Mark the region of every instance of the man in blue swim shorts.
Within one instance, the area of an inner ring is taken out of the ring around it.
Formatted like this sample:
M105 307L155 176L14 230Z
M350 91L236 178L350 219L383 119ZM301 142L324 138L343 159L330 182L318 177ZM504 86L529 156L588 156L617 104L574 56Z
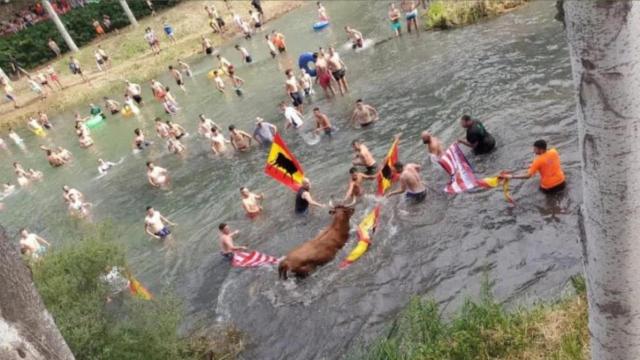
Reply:
M171 233L167 225L173 226L177 225L166 218L160 214L160 212L156 211L150 206L146 208L145 227L145 232L150 236L156 239L164 241Z
M293 105L299 113L303 113L303 96L298 81L295 77L294 73L292 69L287 69L285 72L287 79L285 83L286 90L289 95L292 99Z
M394 165L395 172L400 174L399 183L400 181L400 188L393 191L387 194L387 198L399 194L405 193L406 200L414 203L418 203L424 201L426 197L426 188L423 183L420 174L421 166L417 164L411 163L405 165L400 162L396 162Z

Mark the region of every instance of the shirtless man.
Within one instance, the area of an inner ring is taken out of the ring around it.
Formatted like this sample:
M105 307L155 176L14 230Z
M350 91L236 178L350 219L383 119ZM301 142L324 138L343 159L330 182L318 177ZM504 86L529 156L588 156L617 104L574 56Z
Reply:
M101 175L104 174L106 174L108 170L112 167L117 165L117 163L115 163L108 161L104 161L104 160L100 158L98 161L99 167L98 165L98 170Z
M394 165L395 171L400 174L399 183L400 181L400 188L391 192L386 195L388 197L404 193L407 200L416 203L424 201L426 197L426 188L423 183L420 175L421 165L411 163L404 166L401 162L396 162Z
M223 153L226 151L226 143L230 143L230 141L224 138L224 137L217 127L212 127L211 130L211 149L214 154L218 154Z
M22 187L24 187L30 184L30 179L27 173L19 162L14 162L13 165L17 180L18 184Z
M316 78L316 82L320 85L323 90L325 97L330 98L335 96L335 91L331 83L332 79L331 71L329 69L328 64L325 53L321 47L318 52L314 54L315 62L315 67L317 74Z
M293 101L293 105L301 114L303 111L303 97L297 80L292 69L287 69L285 72L286 78L285 85L285 89L288 96L290 96Z
M328 16L325 8L318 0L317 5L317 9L319 21L329 21L329 17Z
M252 63L252 58L250 54L246 48L239 46L241 45L236 44L234 48L240 52L244 62L248 64Z
M228 128L230 132L230 141L235 150L244 152L250 149L252 139L251 135L241 130L236 129L234 125L230 125Z
M361 173L353 166L349 171L350 177L349 186L347 191L343 200L344 203L349 202L353 200L353 198L358 199L365 194L362 186L363 180L372 180L376 179L376 175L368 175Z
M232 231L229 226L225 223L220 223L218 228L219 230L219 242L221 254L224 258L230 261L233 260L233 252L239 250L245 250L248 248L244 246L237 246L234 244L233 237L237 235L239 232L238 230Z
M198 132L202 135L209 139L211 138L211 128L214 127L218 128L219 132L221 130L217 124L212 120L208 118L206 118L204 114L199 114L199 118L200 122L198 128Z
M174 154L178 155L183 153L186 148L175 136L174 134L171 134L167 142L168 151Z
M202 35L201 38L201 43L203 51L206 55L212 55L214 51L214 48L209 39Z
M30 256L34 259L37 259L44 254L50 244L43 238L33 233L30 233L24 228L20 230L20 239L19 241L21 252L26 255Z
M150 205L146 209L146 214L144 223L145 225L145 233L150 236L156 239L164 241L168 238L171 232L167 226L176 226L177 224L172 222L161 214L160 212L155 210Z
M58 153L56 153L49 149L46 149L45 151L47 159L49 163L52 167L59 167L67 163L66 162Z
M168 66L169 71L176 82L176 84L180 87L183 92L186 92L186 87L185 89L183 77L181 71L175 68L171 65Z
M242 200L242 206L245 211L247 216L251 219L255 219L259 215L263 209L261 203L264 198L264 194L257 195L257 194L250 192L247 187L240 188L240 192Z
M125 93L131 97L137 104L142 105L143 105L143 101L141 96L141 92L142 90L140 85L135 83L132 83L128 81L126 81L126 85Z
M69 199L68 204L69 212L72 217L77 217L81 219L89 218L90 214L89 210L93 204L87 202L83 202L78 195L74 194L69 194Z
M114 100L107 97L103 97L103 99L105 103L105 108L110 111L111 114L114 115L120 112L121 107L120 103Z
M372 155L367 147L359 140L355 140L351 143L355 153L352 162L354 166L362 166L366 168L365 175L373 175L377 173L376 159Z
M50 121L47 114L42 111L38 111L38 123L46 129L50 130L53 126Z
M156 166L149 160L146 164L148 181L151 186L159 188L168 186L169 178L168 171L162 167Z
M161 118L157 117L156 119L155 117L155 126L156 132L158 137L164 139L168 138L171 130L170 126L165 123L163 123Z
M303 125L303 121L301 113L292 106L287 106L286 102L280 102L280 109L283 113L285 117L286 121L285 128L293 127L294 129L298 129Z
M363 103L362 99L358 99L355 104L355 108L352 114L351 121L353 128L357 128L359 124L361 128L366 127L372 124L380 118L377 111L373 106Z
M333 128L329 119L326 114L321 112L318 107L313 109L313 113L315 118L316 126L315 133L323 133L328 136L332 136Z
M172 122L168 120L165 122L169 129L169 135L174 137L178 140L187 135L186 131L181 125Z
M352 47L354 50L358 48L362 48L364 44L364 40L363 36L361 32L349 26L345 26L345 30L352 43Z
M338 85L341 95L344 95L345 92L348 92L348 84L345 76L346 72L346 67L344 63L341 59L339 55L333 47L329 47L328 67L333 77L337 81Z
M300 76L298 80L299 84L304 92L305 97L308 97L316 93L313 91L313 81L311 76L307 73L305 69L301 69Z
M441 142L438 138L434 136L428 131L423 131L421 134L421 138L426 147L426 149L431 159L436 164L444 154L444 150Z
M418 12L417 7L418 9L418 2L414 0L402 0L401 5L401 9L404 11L407 24L407 29L408 33L411 33L411 28L413 24L413 28L414 27L417 34L419 33L418 28L417 22Z
M193 76L193 74L189 65L185 62L180 59L177 59L177 62L180 67L181 71L183 71L186 76L191 77Z
M63 185L62 190L63 188L63 199L67 204L71 201L71 197L72 195L77 199L81 201L85 200L84 199L84 195L78 190L74 188L72 188L67 185Z

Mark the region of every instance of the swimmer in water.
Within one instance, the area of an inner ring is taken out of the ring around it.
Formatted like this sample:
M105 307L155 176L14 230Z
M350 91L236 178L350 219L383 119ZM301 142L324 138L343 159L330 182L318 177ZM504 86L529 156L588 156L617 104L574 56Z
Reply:
M362 48L364 45L364 40L363 36L361 32L347 25L346 27L345 25L345 30L352 43L352 47L354 50L358 48Z
M211 149L214 154L218 154L226 152L227 148L226 149L226 144L231 142L229 140L225 139L221 132L219 131L217 127L211 127Z
M39 124L45 128L45 129L49 130L53 128L53 126L49 120L47 114L42 111L38 111L38 120Z
M110 111L111 115L115 115L119 113L121 109L121 104L118 102L107 97L103 97L103 99L105 103L105 108Z
M132 145L133 149L136 150L142 151L143 150L151 144L149 142L145 140L145 137L143 132L140 128L136 128L135 130L134 128L134 139Z
M243 246L238 246L234 244L233 237L239 234L239 230L232 231L228 225L224 223L220 223L218 227L219 231L219 242L221 254L226 260L233 261L233 252L240 250L247 250L247 247Z
M183 137L187 135L186 131L181 125L172 122L168 120L166 122L169 128L169 134L175 137L175 138L179 140Z
M332 125L327 115L321 112L319 108L317 107L313 109L313 113L315 118L316 128L314 131L318 134L323 133L328 136L331 136L333 129Z
M284 116L286 120L285 128L287 129L291 127L298 129L302 127L303 123L302 115L297 109L292 106L287 106L286 102L281 102L279 107Z
M27 171L26 175L30 180L39 181L43 179L43 173L40 171L35 170L31 168L30 167Z
M69 200L68 204L69 212L72 217L77 217L81 219L87 218L91 215L89 210L92 206L92 204L87 202L82 202L79 197L75 194L69 194Z
M15 175L16 173L17 182L19 186L24 187L30 184L30 178L29 178L27 173L19 162L14 162L13 164Z
M117 165L117 163L112 162L108 161L104 161L102 158L98 159L98 170L100 174L105 174L109 171L108 170Z
M375 159L366 146L359 140L354 140L352 143L352 147L355 153L354 157L352 162L354 166L362 166L366 168L365 175L373 175L377 173L377 168Z
M402 0L401 5L400 5L405 14L406 21L407 25L407 29L408 33L411 33L412 24L417 34L419 33L417 21L418 13L418 2L414 0Z
M58 153L53 151L53 150L46 148L44 148L47 160L52 167L59 167L64 165L68 162Z
M168 138L171 131L171 128L165 123L163 123L161 118L157 117L156 117L154 121L155 121L155 127L157 136L163 139L164 139Z
M398 189L390 192L385 196L389 197L404 193L407 200L416 203L424 201L426 197L426 188L423 183L420 174L421 166L417 164L412 163L405 165L400 162L396 162L394 165L395 172L400 174L399 180L400 186Z
M379 119L378 111L372 106L364 103L361 98L356 101L354 110L351 117L351 121L353 128L357 128L358 124L361 128L370 126Z
M76 129L76 134L77 134L80 145L82 148L86 148L91 146L94 144L93 140L90 135L89 131L80 123L76 123L75 127Z
M48 241L34 233L30 233L27 229L24 228L20 230L20 238L19 242L21 253L31 257L32 259L36 260L42 256L43 256L49 246L52 245Z
M261 213L263 209L261 205L264 198L264 194L258 195L254 193L249 191L249 189L245 187L241 187L240 192L242 200L242 206L246 213L247 217L254 219Z
M150 236L156 239L164 241L170 236L171 232L168 226L177 226L177 224L172 222L167 218L163 216L160 212L155 210L150 206L146 207L145 226L145 233Z
M364 180L375 180L377 176L375 175L368 175L361 173L353 166L349 171L350 176L349 185L348 189L343 200L344 203L353 201L355 197L356 200L362 197L365 192L363 188L362 184Z
M151 186L159 188L168 186L170 179L167 170L161 167L155 165L150 161L146 162L148 182Z
M27 125L27 127L33 132L37 134L40 133L45 134L44 130L36 118L32 117L28 120Z
M251 146L252 139L251 135L241 130L236 129L234 125L230 125L228 128L230 132L229 138L232 145L236 151L244 152L249 150Z
M323 22L325 21L329 21L329 18L326 11L325 7L318 1L317 4L317 9L319 21Z
M203 114L199 114L199 118L200 122L198 128L198 133L209 139L211 138L211 129L212 127L216 127L221 132L221 128L212 120L208 118Z
M302 93L299 86L297 79L296 79L292 69L287 69L285 72L286 77L285 86L285 90L288 96L290 96L293 102L293 106L295 107L298 112L303 113L303 102L304 104Z
M174 136L176 135L171 134L167 142L168 151L172 153L177 155L181 154L185 151L186 147Z

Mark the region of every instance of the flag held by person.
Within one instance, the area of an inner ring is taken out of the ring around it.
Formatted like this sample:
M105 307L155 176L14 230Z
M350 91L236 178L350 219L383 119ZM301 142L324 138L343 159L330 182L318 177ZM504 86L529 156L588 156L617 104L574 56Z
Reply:
M398 176L394 168L395 163L398 161L398 151L399 135L394 138L394 141L391 146L386 156L383 161L382 168L378 174L377 181L378 186L377 189L377 195L382 196L393 184L397 180Z
M371 238L377 227L381 205L379 203L362 221L358 226L357 231L357 235L358 241L356 246L340 264L339 266L342 270L347 267L360 258L368 249L371 242Z
M456 194L466 192L478 188L494 188L502 184L504 197L510 204L515 204L510 194L509 187L509 181L499 176L489 177L481 179L477 178L470 164L457 143L454 143L447 149L442 157L437 161L440 165L450 177L450 181L445 187L444 192L451 194Z
M265 174L271 177L294 191L298 191L304 178L304 173L302 167L281 138L278 133L276 133L270 150L268 156L264 170Z
M231 263L233 267L240 268L247 268L264 266L275 265L279 264L279 259L256 251L252 251L248 252L244 251L234 251L233 258Z

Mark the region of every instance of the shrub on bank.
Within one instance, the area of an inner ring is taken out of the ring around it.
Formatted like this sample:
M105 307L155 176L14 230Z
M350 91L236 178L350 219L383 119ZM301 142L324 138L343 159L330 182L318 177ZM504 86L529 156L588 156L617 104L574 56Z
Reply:
M451 27L466 25L477 22L482 18L499 14L524 4L528 0L465 0L461 1L441 0L437 0L430 3L428 11L423 15L427 29L447 29Z
M403 359L529 359L562 359L585 360L589 358L588 346L589 342L587 310L584 280L578 278L573 281L578 295L550 306L540 305L528 310L507 311L493 299L488 290L484 290L479 303L467 300L459 311L446 321L443 317L436 302L414 299L397 320L387 337L378 340L359 353L352 355L352 359L382 359L386 360Z
M182 359L201 359L211 353L211 359L234 358L241 348L242 335L230 328L206 337L196 336L184 338L178 335L178 328L182 319L181 307L178 301L170 296L155 294L154 299L150 301L134 298L127 290L106 302L110 290L101 278L111 266L126 267L124 251L112 241L114 234L108 225L81 231L87 234L46 254L40 262L33 264L34 282L47 308L53 317L63 336L77 359L105 360L110 359L126 360L149 359L165 360ZM213 351L206 344L224 344Z
M18 65L26 69L30 69L54 59L55 55L46 44L51 37L60 47L63 53L68 51L66 44L52 21L48 20L36 24L11 36L0 38L0 66L7 71L11 55ZM111 20L111 31L128 26L129 22L119 2L115 0L104 0L90 3L81 8L76 8L61 16L60 17L77 46L83 46L98 37L92 24L94 19L102 21L103 15L108 15ZM137 19L149 16L151 12L144 0L129 0L128 4ZM172 7L182 0L153 0L155 10Z

